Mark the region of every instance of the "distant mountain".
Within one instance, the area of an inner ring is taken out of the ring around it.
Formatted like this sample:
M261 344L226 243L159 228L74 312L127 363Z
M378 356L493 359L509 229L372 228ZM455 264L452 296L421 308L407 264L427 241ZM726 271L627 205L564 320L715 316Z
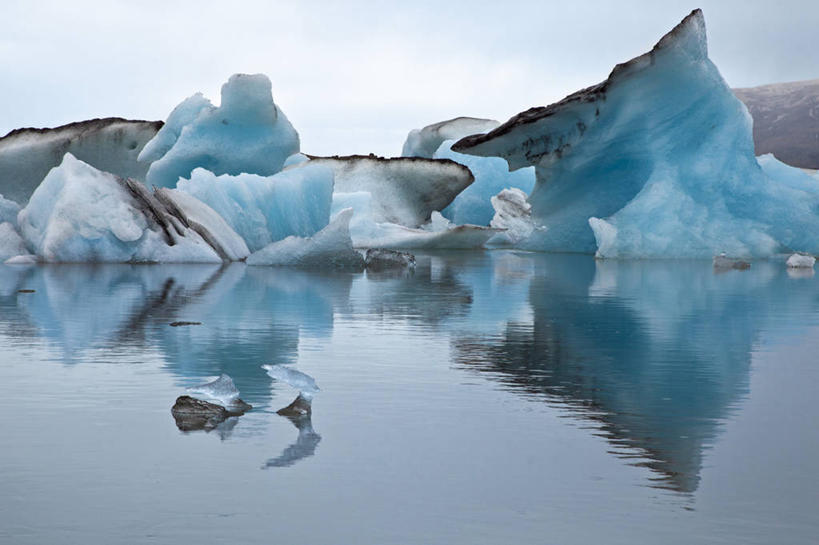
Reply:
M819 79L806 81L773 84L750 88L734 89L736 96L746 104L754 120L753 136L757 155L772 153L780 160L796 167L815 169L819 169Z

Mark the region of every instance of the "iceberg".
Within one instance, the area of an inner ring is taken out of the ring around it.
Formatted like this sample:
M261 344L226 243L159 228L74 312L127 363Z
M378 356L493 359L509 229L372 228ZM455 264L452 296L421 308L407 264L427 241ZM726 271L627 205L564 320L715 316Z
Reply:
M291 236L310 237L326 226L329 222L334 183L332 170L311 161L268 177L253 174L217 175L201 168L195 169L190 175L190 179L181 179L177 185L178 190L194 197L216 211L234 231L242 237L251 252L260 250L271 243Z
M435 153L445 141L458 139L474 134L485 133L498 127L500 123L496 120L466 117L459 117L432 124L420 129L413 129L408 135L403 145L402 156L409 157L433 158Z
M220 254L206 241L220 238L225 241L231 235L223 231L218 236L200 235L180 213L178 207L169 208L151 194L141 182L100 171L67 153L60 166L51 170L32 195L26 207L18 213L19 230L25 243L41 259L48 262L221 262ZM197 210L204 210L202 204Z
M319 165L331 168L335 178L335 193L353 193L366 192L371 195L370 214L375 222L386 222L416 229L430 220L432 212L444 209L462 191L475 180L469 168L447 159L401 158L389 158L354 155L356 156L313 157L306 165Z
M8 222L15 226L17 225L17 216L21 207L15 202L4 198L2 194L0 194L0 223Z
M221 374L219 377L209 382L187 388L186 391L194 397L201 400L211 402L215 402L224 407L230 407L235 405L239 405L240 400L239 395L239 391L236 387L231 377L226 374Z
M96 168L123 177L144 180L148 166L138 161L138 155L147 142L153 138L163 125L161 121L128 120L119 118L105 118L78 122L54 128L44 129L23 128L14 130L0 139L0 192L8 199L24 205L49 171L61 163L66 152Z
M338 213L328 225L310 238L291 236L279 241L272 243L249 256L246 262L250 265L262 265L293 266L311 269L340 269L358 271L364 270L364 259L358 251L354 250L348 226L353 215L353 208L348 208Z
M577 92L552 105L524 111L489 133L465 137L451 146L455 152L504 158L512 169L535 166L536 184L529 197L535 222L547 228L528 238L524 247L538 250L595 253L599 257L656 258L710 257L722 252L741 257L763 257L790 250L819 252L819 184L798 186L767 175L755 158L750 114L733 94L708 56L704 19L701 10L695 10L647 53L615 67L606 81Z
M277 365L262 365L269 376L278 382L282 382L299 391L296 399L287 406L276 412L280 415L293 418L307 417L311 414L312 400L315 394L320 391L313 377L295 369L284 365L279 364Z
M215 107L200 94L189 97L172 111L166 124L145 147L139 157L142 162L151 163L146 176L146 183L160 187L175 187L179 178L188 178L196 168L204 168L218 175L237 175L245 173L267 176L280 172L286 159L299 151L299 136L285 115L273 101L270 80L263 74L235 74L221 88L221 106Z
M790 256L789 257L786 262L786 266L789 268L806 268L813 269L816 259L812 256L795 253Z

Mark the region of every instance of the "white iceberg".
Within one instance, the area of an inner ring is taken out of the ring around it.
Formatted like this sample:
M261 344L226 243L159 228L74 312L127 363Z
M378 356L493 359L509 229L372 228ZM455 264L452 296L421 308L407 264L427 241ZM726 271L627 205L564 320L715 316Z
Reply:
M17 225L17 216L21 207L16 202L4 198L2 194L0 194L0 223L8 222L15 226Z
M123 177L144 180L148 166L136 160L144 145L155 136L162 125L161 121L126 120L119 118L106 118L78 122L51 129L16 129L0 139L0 192L8 199L24 205L49 171L61 163L66 152L96 168Z
M314 395L320 391L315 379L309 375L285 365L277 364L279 365L261 365L270 377L277 381L285 383L299 392L297 397L291 404L277 412L282 415L292 417L299 417L309 415L311 411L311 406Z
M314 269L322 268L343 269L361 271L364 267L364 257L354 249L349 230L349 225L354 209L348 208L338 213L328 225L310 238L304 238L292 236L270 244L249 256L246 262L250 265L262 265L291 266Z
M18 215L20 233L27 246L42 260L50 262L222 262L220 256L195 230L185 226L179 219L150 193L141 182L122 178L100 171L66 153L61 165L51 170L32 195L27 205Z
M170 114L167 124L145 148L140 156L140 160L151 163L145 179L149 185L174 188L180 177L188 178L195 168L204 168L218 175L225 174L236 175L247 173L269 176L280 171L286 159L299 151L299 136L284 114L273 101L270 80L263 74L234 74L221 88L221 106L215 107L200 95L195 95L185 100Z
M522 112L488 134L466 137L452 146L456 152L505 158L512 169L535 166L537 182L529 198L535 222L548 228L528 238L525 246L533 249L594 253L601 257L709 257L723 251L740 257L767 256L796 248L819 253L819 184L797 184L767 176L754 157L750 114L730 90L707 54L705 24L701 11L696 9L646 54L616 66L606 81L575 93L555 104Z
M795 253L795 254L790 255L786 262L786 266L789 268L806 268L813 269L816 260L813 256Z
M200 168L195 169L188 179L179 180L178 190L193 196L220 214L227 224L243 238L251 252L260 250L269 244L289 236L310 237L326 226L329 222L334 183L332 170L311 161L303 165L266 177L252 174L226 175L219 176Z
M516 188L508 188L501 191L490 199L491 204L495 213L490 223L491 227L504 230L491 240L491 244L500 245L516 245L527 239L535 231L536 227L531 217L531 206L527 201L527 194Z
M371 195L369 213L375 222L386 222L413 228L417 228L429 221L432 212L444 209L462 191L475 181L469 169L453 161L418 158L385 158L372 156L314 157L306 164L327 166L333 170L335 179L335 193L355 193L366 192Z

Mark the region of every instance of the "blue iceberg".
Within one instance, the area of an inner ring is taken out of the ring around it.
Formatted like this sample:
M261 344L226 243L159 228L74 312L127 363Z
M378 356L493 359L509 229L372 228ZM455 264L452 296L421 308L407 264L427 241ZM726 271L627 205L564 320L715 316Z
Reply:
M715 65L708 59L704 17L697 9L658 42L650 52L615 67L606 81L575 93L552 105L524 111L489 133L465 137L451 147L455 152L506 159L511 169L535 166L536 184L529 198L535 222L544 226L522 244L529 249L594 253L600 257L656 258L661 257L710 257L721 252L742 257L768 256L785 251L819 251L819 184L805 176L801 182L770 175L771 169L762 169L754 156L750 114L725 83Z

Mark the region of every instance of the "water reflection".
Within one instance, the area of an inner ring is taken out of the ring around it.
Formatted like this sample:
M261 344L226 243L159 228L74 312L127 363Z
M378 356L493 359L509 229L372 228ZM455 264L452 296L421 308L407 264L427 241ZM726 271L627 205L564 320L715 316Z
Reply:
M715 274L709 262L598 262L583 256L467 252L420 256L414 274L372 275L322 274L236 265L226 266L84 266L0 267L0 333L12 338L44 338L58 347L66 363L80 362L94 348L136 352L157 349L181 389L223 372L231 376L247 402L268 409L278 388L261 367L261 363L297 363L300 340L307 337L330 344L336 320L349 320L371 330L394 322L409 323L450 342L454 367L467 373L475 373L537 403L558 404L592 426L611 444L611 453L652 469L654 485L686 493L696 491L705 454L718 436L722 424L748 392L751 359L761 331L795 332L812 320L819 297L813 277L795 277L780 263L755 263L750 270ZM320 439L309 418L291 419L298 431L297 440L264 467L286 467L314 454ZM202 326L169 328L171 321L202 321ZM236 418L217 431L222 438L230 438ZM377 333L363 341L379 346ZM417 373L431 363L418 361Z
M283 450L281 454L277 457L269 459L262 468L278 468L291 466L303 459L314 455L319 442L321 441L321 436L313 430L311 417L309 414L301 416L290 416L284 417L291 421L298 431L298 435L295 441Z

